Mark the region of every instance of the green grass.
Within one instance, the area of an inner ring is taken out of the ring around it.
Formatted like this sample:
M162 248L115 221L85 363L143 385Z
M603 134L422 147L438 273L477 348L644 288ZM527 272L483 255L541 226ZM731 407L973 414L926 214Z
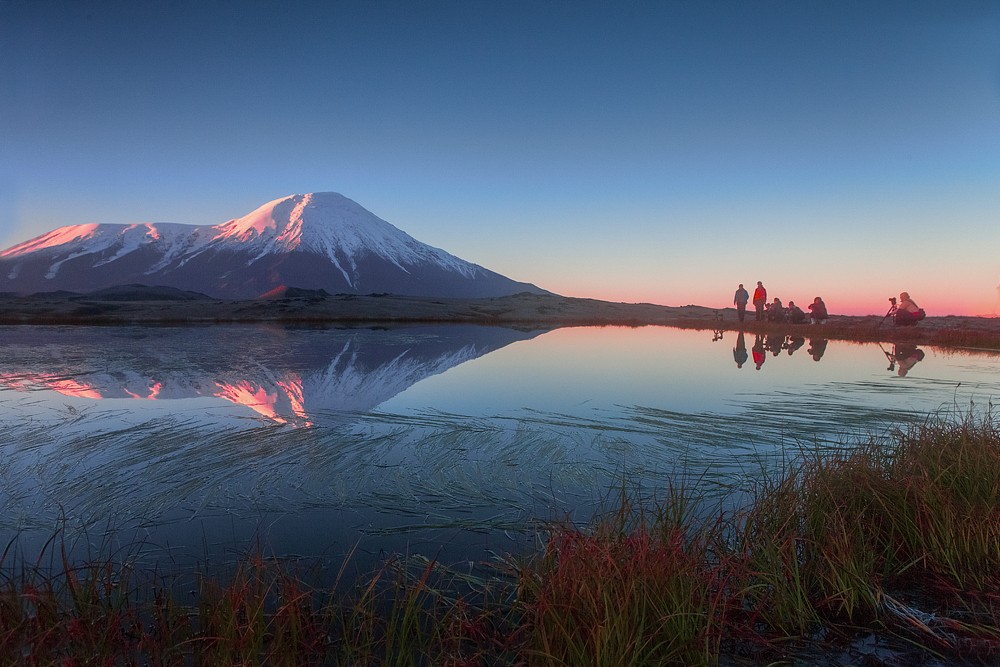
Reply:
M993 417L926 423L831 452L802 451L779 472L761 480L750 502L731 510L712 509L688 487L670 487L647 499L623 487L610 510L582 529L567 522L550 525L539 553L497 560L489 577L464 576L426 559L393 557L368 576L319 589L295 567L252 551L227 576L199 574L195 600L180 601L165 578L108 560L80 566L50 552L29 563L15 558L9 546L0 563L0 665L505 665L714 665L720 661L757 663L778 660L823 645L847 651L856 636L875 633L887 639L915 665L934 656L988 662L1000 655L1000 435Z

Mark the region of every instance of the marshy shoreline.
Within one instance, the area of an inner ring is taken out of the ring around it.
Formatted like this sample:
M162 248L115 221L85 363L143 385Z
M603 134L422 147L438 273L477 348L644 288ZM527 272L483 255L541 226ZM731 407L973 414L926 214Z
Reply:
M716 309L694 305L680 306L622 303L547 294L524 293L494 298L428 298L383 294L328 294L319 290L288 290L273 298L242 301L223 301L192 293L128 286L89 295L58 293L21 296L0 293L0 325L148 325L275 324L333 326L387 326L422 323L458 323L519 328L555 328L571 326L639 326L656 325L705 330L792 335L864 342L891 342L1000 350L1000 318L952 316L928 318L914 327L896 327L883 316L832 316L822 325L737 321L734 308Z

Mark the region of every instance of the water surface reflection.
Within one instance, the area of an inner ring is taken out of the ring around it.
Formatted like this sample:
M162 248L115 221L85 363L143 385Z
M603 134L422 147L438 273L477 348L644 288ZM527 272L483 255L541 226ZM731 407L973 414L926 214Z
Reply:
M27 542L45 540L61 517L70 533L96 536L108 525L141 533L152 554L168 551L172 559L207 557L260 532L278 553L336 554L361 541L363 550L417 551L454 560L518 548L532 521L570 513L584 521L612 488L623 480L653 492L678 474L690 475L720 497L740 491L799 447L838 447L850 437L883 430L938 410L987 403L998 391L996 356L895 349L801 337L754 337L749 353L746 335L728 331L714 341L706 333L662 328L575 328L545 332L456 325L376 329L299 329L245 326L200 328L0 328L0 497L8 511L0 519L1 538L19 531ZM750 353L761 372L746 372Z

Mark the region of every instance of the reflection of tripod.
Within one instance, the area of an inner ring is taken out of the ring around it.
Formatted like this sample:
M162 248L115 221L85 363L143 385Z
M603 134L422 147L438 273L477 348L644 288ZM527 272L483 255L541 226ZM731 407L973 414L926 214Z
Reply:
M889 362L888 371L895 371L896 357L894 354L891 354L883 348L879 342L879 346L882 350ZM889 312L894 312L896 307L894 303ZM885 316L888 317L888 314Z

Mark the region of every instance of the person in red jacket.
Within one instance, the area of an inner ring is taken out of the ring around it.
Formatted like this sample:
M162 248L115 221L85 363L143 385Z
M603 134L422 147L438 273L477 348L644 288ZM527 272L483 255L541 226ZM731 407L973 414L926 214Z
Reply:
M752 350L752 357L755 364L756 370L760 370L766 359L766 352L761 335L757 334L755 337L755 341Z
M765 319L764 312L764 306L767 301L767 293L761 281L758 281L756 289L755 289L752 301L755 307L756 313L755 321L762 321Z

